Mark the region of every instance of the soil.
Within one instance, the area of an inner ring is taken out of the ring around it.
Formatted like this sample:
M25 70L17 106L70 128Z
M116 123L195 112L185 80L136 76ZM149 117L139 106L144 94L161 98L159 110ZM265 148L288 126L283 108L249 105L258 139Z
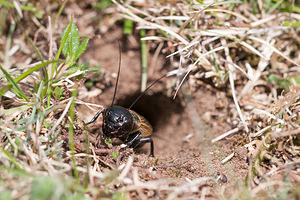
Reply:
M145 94L132 109L147 118L153 126L154 130L152 137L154 142L155 159L149 157L149 145L147 144L140 149L134 152L134 160L136 166L141 166L140 172L147 171L147 166L151 165L157 177L149 177L149 173L140 173L141 180L156 179L162 177L176 178L180 180L190 180L201 177L208 176L221 177L220 184L230 188L245 179L248 170L247 157L247 151L240 147L235 149L236 137L229 137L212 145L211 140L227 130L233 129L226 122L228 115L228 107L232 104L231 100L220 90L203 83L197 88L189 88L186 83L181 87L179 96L174 100L167 94L169 90L167 87L171 83L173 78L164 78L149 91ZM119 52L117 40L121 41L122 50L121 69L120 78L115 103L124 107L128 107L140 92L141 65L138 40L130 36L123 39L121 30L118 29L111 31L101 38L94 38L89 43L88 48L81 59L83 61L88 61L92 64L100 64L102 72L105 72L107 79L98 80L104 84L99 95L91 96L83 101L99 104L105 107L110 106L113 96L119 59ZM160 56L155 65L155 69L148 69L154 72L148 77L150 81L156 79L173 68L167 65L167 60L164 56ZM79 117L83 120L87 121L92 118L96 112L81 106ZM220 162L234 151L236 152L234 157L224 165ZM100 126L102 120L99 118L93 127ZM89 90L91 94L97 87L97 85ZM99 129L94 128L94 135ZM153 55L149 55L150 61Z
M183 188L196 179L204 177L216 177L219 183L206 182L197 188L189 188L188 192L210 199L224 199L228 196L232 199L238 192L246 193L247 191L266 192L266 196L272 196L273 190L278 190L280 196L295 193L293 184L286 190L286 177L297 180L296 171L286 171L297 154L294 150L294 140L282 137L273 133L277 139L270 143L270 149L260 152L268 137L255 138L253 151L248 153L243 144L249 144L248 135L233 134L215 143L210 142L220 135L239 126L238 117L232 98L231 90L226 83L226 73L219 80L212 78L206 79L197 72L192 71L180 89L177 97L173 100L176 77L163 78L149 90L131 109L148 119L153 127L154 157L150 157L150 147L148 143L137 149L122 148L119 141L113 141L113 145L99 144L99 134L102 121L102 116L93 124L86 126L82 122L89 122L97 112L114 104L128 108L140 94L141 77L140 42L138 31L131 35L123 34L121 16L112 14L117 11L108 7L104 11L98 1L70 1L62 13L58 14L59 4L40 5L46 11L42 20L38 20L37 13L22 10L24 16L19 19L14 8L5 20L9 26L4 26L3 36L0 40L0 47L12 47L3 57L12 54L4 65L8 65L13 76L26 69L39 60L27 39L31 38L43 58L51 58L61 42L61 34L68 23L72 20L78 26L79 34L90 39L85 52L80 56L79 65L88 62L88 67L95 67L96 71L90 71L84 81L73 78L63 89L65 101L61 103L63 107L71 94L71 83L80 84L76 101L74 145L77 152L75 164L79 167L91 165L96 170L101 171L101 178L91 181L91 185L99 188L97 196L112 198L115 193L127 191L132 199L166 199L163 193L169 193L168 189L154 190L146 186L140 193L136 174L141 182L169 178L173 180L165 183L177 193L177 188ZM280 86L296 80L297 71L292 65L283 63L282 58L277 59L278 55L272 56L266 72L262 73L258 62L259 56L238 45L230 49L230 56L234 59L234 63L249 63L264 79L258 81L252 92L239 99L241 106L248 105L266 110L275 109L277 114L286 108L286 102L292 102L290 97L297 97L297 91L278 100L274 107L269 105L284 91ZM57 130L62 135L52 137L50 145L51 149L50 160L58 158L73 166L70 154L68 116L65 117L65 124L57 120L64 113L55 97L53 112L47 116L46 124L52 124L52 119L62 124ZM181 45L176 43L166 43L157 59L154 55L155 43L148 42L148 85L168 72L179 68L165 56L175 49L172 45ZM33 172L40 169L52 174L52 168L47 165L35 166L36 145L38 140L34 134L32 140L34 144L31 155L25 145L16 158L34 168ZM274 123L265 117L250 117L250 126L253 131ZM277 44L288 43L289 36L279 34L280 38L275 47L287 54L285 58L297 55L295 46L286 49ZM218 27L224 29L224 23L215 26L214 21L225 17L224 12L220 18L197 20L202 29L212 30ZM122 181L114 182L120 174L115 170L105 170L125 166L132 156L133 166ZM22 91L26 92L33 89L36 73L19 83ZM33 110L29 109L24 113L10 116L11 119L5 119L5 124L13 119L17 121L23 117L27 118ZM235 78L235 89L241 95L242 86L249 85L243 79ZM45 126L40 133L43 148L51 131ZM115 100L114 93L119 61L121 62L120 78ZM21 103L2 98L7 110ZM266 178L270 181L275 180L285 180L269 188L270 182L260 181ZM53 30L47 28L51 22L53 25L57 16L61 16ZM280 175L260 176L276 169ZM250 175L249 187L243 187L248 174ZM259 50L266 48L255 42L253 47ZM250 11L245 16L252 16L249 5L240 5ZM99 105L89 107L78 100ZM288 147L292 146L293 152L285 151L285 141ZM230 24L235 27L235 17L230 17ZM9 145L14 144L5 135L4 140ZM155 32L147 29L147 35L152 37ZM288 125L296 122L292 114ZM118 40L121 45L122 59L120 59ZM257 169L254 161L263 161ZM133 180L135 188L127 190ZM237 27L250 27L244 22ZM60 140L53 149L52 141ZM28 126L25 133L31 132L32 126ZM83 152L92 154L88 160ZM10 157L5 156L4 161L8 160L14 164ZM90 143L86 143L86 133L88 133ZM161 16L165 16L165 8L163 7ZM252 183L258 186L251 190ZM19 24L27 28L22 31ZM19 21L15 28L13 21ZM258 172L255 177L252 168ZM261 27L270 26L265 22ZM223 163L231 154L232 158ZM55 149L62 144L63 149ZM26 194L31 190L25 188ZM183 198L181 192L177 197ZM262 38L271 37L265 34ZM218 84L210 83L217 80ZM253 70L249 70L249 77ZM174 55L174 60L179 59ZM295 35L295 31L289 32ZM289 75L295 73L295 77ZM146 194L148 198L143 198Z

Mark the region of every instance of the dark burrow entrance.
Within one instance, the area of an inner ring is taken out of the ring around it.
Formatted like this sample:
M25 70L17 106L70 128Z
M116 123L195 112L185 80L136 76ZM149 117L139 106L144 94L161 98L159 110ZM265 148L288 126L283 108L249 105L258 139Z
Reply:
M160 127L168 125L168 121L172 115L176 114L180 114L183 112L184 108L179 98L173 100L162 92L158 92L156 93L143 95L138 101L131 109L135 111L139 114L143 116L149 121L153 128L153 134L158 131ZM134 93L127 95L123 98L117 100L115 105L119 105L128 108L132 103L138 96L140 93L139 91Z
M162 92L155 92L157 93L147 94L143 95L138 101L131 109L144 117L149 121L153 128L152 138L154 142L154 154L160 151L156 148L158 148L157 143L159 139L157 138L161 138L166 134L163 130L169 130L167 126L178 126L181 121L182 113L184 112L184 108L181 101L178 97L174 100ZM126 95L116 101L116 105L119 105L128 108L140 94L140 90L131 94ZM149 144L146 144L134 150L138 153L149 154ZM178 120L175 125L171 120L176 114Z

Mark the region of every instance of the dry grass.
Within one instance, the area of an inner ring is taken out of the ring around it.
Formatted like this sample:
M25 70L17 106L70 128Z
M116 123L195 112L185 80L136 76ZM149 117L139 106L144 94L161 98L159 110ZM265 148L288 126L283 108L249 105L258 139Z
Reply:
M86 92L85 86L76 79L88 73L88 69L81 69L69 74L62 74L69 66L65 62L58 66L58 71L54 76L52 89L59 87L65 91L56 98L52 98L50 104L46 105L47 98L41 100L42 92L38 87L44 87L39 80L42 73L37 70L19 83L21 89L29 99L29 103L12 92L7 92L2 96L0 114L0 164L1 175L0 188L0 199L97 199L101 197L119 199L147 199L151 198L170 199L218 198L227 199L297 199L300 195L300 176L299 172L300 160L300 88L300 53L299 49L300 31L299 27L285 26L286 22L292 23L300 20L299 8L287 11L292 2L270 5L269 1L257 1L257 6L235 1L226 1L222 2L206 1L202 4L197 1L176 2L172 3L148 1L120 3L113 0L114 5L106 6L106 12L99 24L99 32L104 33L117 21L127 18L136 24L136 29L148 29L148 35L144 38L155 52L151 63L155 63L158 54L163 54L171 60L172 68L167 75L176 77L174 98L185 80L194 92L204 80L230 96L233 103L229 111L227 122L234 128L223 133L210 142L216 143L229 136L240 134L239 146L248 149L249 169L245 184L228 193L219 184L219 178L209 177L202 177L193 180L179 181L175 179L160 179L148 181L141 180L140 173L146 173L156 177L152 167L146 169L135 166L130 150L121 151L119 146L112 146L108 149L96 149L96 139L88 134L83 124L76 119L78 112L70 110L72 106L81 104L99 109L102 105L94 105L80 100L91 94ZM51 60L56 56L54 52L59 46L58 39L67 23L59 22L52 25L53 17L45 18L49 24L45 28L38 17L38 4L35 11L28 12L15 0L14 7L9 9L2 2L0 8L6 8L9 27L1 27L7 31L1 37L0 45L2 50L0 62L13 78L38 64L39 53L34 53L34 46L39 48L41 56ZM98 12L92 11L84 15L84 20L77 19L75 14L74 21L79 24L79 29L92 22ZM9 83L1 74L1 90ZM27 31L22 30L22 23L27 20L30 25ZM226 164L235 154L234 148L232 153L221 162ZM82 4L69 3L76 8L72 11L78 13ZM94 32L87 28L82 32L94 38ZM155 160L149 159L144 166L154 166ZM72 92L80 89L82 96L76 97ZM74 143L69 135L70 132L74 133ZM67 2L65 10L70 15ZM50 75L51 65L46 65ZM107 155L105 159L100 155Z

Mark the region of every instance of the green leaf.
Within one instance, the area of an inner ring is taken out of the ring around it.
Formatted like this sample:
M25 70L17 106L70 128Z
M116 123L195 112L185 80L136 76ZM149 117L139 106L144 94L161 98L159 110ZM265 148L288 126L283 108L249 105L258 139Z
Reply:
M62 35L62 40L61 44L62 48L62 51L65 57L67 57L69 53L69 41L68 37L71 30L71 24L68 24L65 29Z
M105 144L107 145L112 144L112 140L109 138L105 140Z
M75 54L78 50L80 42L79 37L78 29L76 25L72 23L70 23L65 29L63 33L63 38L67 37L66 38L66 40L63 46L63 54L67 57L75 57ZM70 25L71 27L71 28L69 32L68 31Z
M60 100L63 93L64 93L64 88L63 90L60 86L56 86L58 87L55 87L54 91L54 95L55 99Z
M124 192L120 192L122 193L114 193L112 196L113 200L125 200L126 198L126 193Z
M292 85L291 81L287 78L283 80L282 80L279 85L279 88L287 88L291 85Z
M272 75L269 75L268 79L267 77L267 82L270 83L276 83L280 81L278 77L277 76L270 74Z
M91 69L88 69L90 65L89 66L89 62L85 61L87 62L84 62L83 64L79 66L81 71L86 70L88 71L91 70ZM101 68L99 67L100 68L95 68L97 69ZM92 70L93 70L94 69L92 69Z
M74 61L76 61L79 57L85 50L87 46L89 38L88 40L88 38L84 40L79 47L75 53L75 57Z
M80 66L76 65L73 66L69 68L65 71L65 74L68 75L72 74L78 71L79 69L80 71Z
M63 53L67 58L68 50L68 45L66 45L68 37L69 34L71 30L71 26L72 22L69 24L68 24L63 33L61 43L58 51L55 58L58 59L60 55L61 51L63 51ZM54 70L56 70L55 68Z
M85 86L88 88L90 88L95 84L91 81L87 81L85 84Z
M112 2L111 0L102 0L100 1L96 1L95 5L94 6L95 9L101 9L102 10L106 8L113 3Z
M68 46L64 51L63 49L65 45L67 38L71 30L71 26L73 19L72 17L71 19L71 23L66 27L62 37L61 43L59 48L55 57L56 60L58 60L61 53L61 51L66 52L67 55L68 50ZM48 82L47 91L48 95L47 104L49 107L51 103L51 101L52 86L54 73L55 72L57 71L57 65L56 62L53 66L51 74L49 79L51 80Z
M113 159L117 159L119 155L118 152L114 152L113 151L112 156Z
M80 39L77 26L73 24L72 25L70 35L71 36L69 46L69 50L72 56L74 56L77 51L79 47L80 41Z
M300 84L300 76L295 76L297 77L293 77L293 78L299 86Z

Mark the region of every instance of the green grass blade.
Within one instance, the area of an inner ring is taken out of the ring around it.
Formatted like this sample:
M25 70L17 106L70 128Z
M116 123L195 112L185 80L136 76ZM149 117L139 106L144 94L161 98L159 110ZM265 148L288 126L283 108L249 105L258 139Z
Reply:
M23 171L25 170L21 168L21 166L12 155L8 154L10 153L8 152L4 149L2 149L4 148L0 146L0 151L5 154L10 161L18 170Z
M284 21L283 24L283 26L296 27L300 27L300 22L294 22L288 21Z
M52 60L50 61L44 62L36 66L31 68L17 77L17 78L14 79L14 82L17 83L22 80L35 71L36 71L43 67L53 63L57 63L59 61L57 60ZM4 93L12 87L12 85L10 82L9 84L1 89L0 90L0 98L2 97Z
M20 106L14 107L7 109L4 110L4 115L5 117L13 114L16 112L25 111L32 107L33 106L27 105L22 105Z
M15 168L7 167L3 165L1 166L0 167L0 172L3 172L4 170L7 171L7 172L12 174L12 175L20 177L20 176L26 178L30 178L34 176L31 174L30 174L23 169L19 169Z
M7 80L9 81L12 86L21 97L27 101L30 102L29 98L28 98L18 86L17 84L9 74L2 66L0 63L0 68L1 70L4 74Z
M0 0L0 5L11 8L15 8L14 4L8 1L2 0Z
M26 39L29 43L30 45L34 50L38 57L40 61L44 61L44 59L42 55L38 49L35 45L32 40L28 35L27 31L24 30L26 30L23 25L19 19L15 17L15 20L19 28L20 28Z
M16 26L15 22L14 24L13 22L10 26L8 35L6 43L5 52L4 63L4 67L5 69L9 69L10 65L9 67L9 56L8 54L10 53L8 53L11 47L12 37L13 34Z
M280 0L278 1L265 13L270 14L273 12L277 9L279 9L283 1L284 0Z
M77 181L79 182L79 176L76 165L75 153L74 142L74 130L73 125L74 121L75 109L75 101L77 93L77 89L75 89L72 93L72 102L71 104L69 114L70 112L69 129L69 135L70 149L72 157L73 169L74 174Z
M55 18L55 20L53 26L55 28L59 19L59 17L60 17L63 10L65 6L68 1L69 0L64 0L66 1L63 1L62 5L61 5L57 14Z
M141 91L144 91L146 89L147 83L147 41L143 40L141 40L141 52L142 68L141 87ZM142 38L146 36L146 30L142 29L141 31L140 29L140 37Z
M133 33L133 21L129 19L124 19L123 33L126 34L132 35Z
M214 6L217 6L231 4L243 4L244 2L240 0L230 0L228 1L224 1L216 2L212 5ZM209 5L211 3L202 3L193 5L194 7L198 7L202 6L201 7Z
M35 101L35 105L33 107L32 114L30 119L30 123L33 124L35 120L36 113L38 106L39 98L41 97L42 91L44 85L44 81L41 81L39 86ZM27 142L29 142L30 138L30 134L27 134Z
M31 12L35 13L37 9L33 6L32 6L30 2L26 5L21 5L20 8L25 11L31 11ZM0 0L0 5L2 5L4 7L12 8L16 8L15 5L7 0Z
M43 56L42 55L36 46L33 42L31 38L29 38L29 37L26 33L25 36L31 47L33 48L39 59L39 60L43 62L44 60Z
M56 60L52 60L44 62L40 63L42 64L37 65L34 67L33 67L22 74L15 79L16 82L18 82L23 79L27 77L29 75L35 71L39 70L41 68L50 64L57 63L60 61L57 59Z

